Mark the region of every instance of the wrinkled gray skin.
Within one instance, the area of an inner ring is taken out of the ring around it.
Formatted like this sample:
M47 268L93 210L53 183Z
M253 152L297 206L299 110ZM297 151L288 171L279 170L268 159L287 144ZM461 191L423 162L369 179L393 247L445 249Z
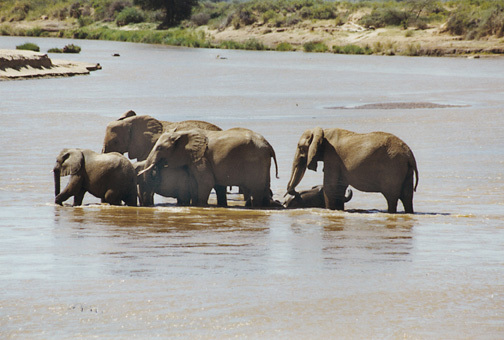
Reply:
M103 144L102 152L105 153L111 152L128 153L129 159L137 159L137 161L142 161L146 159L161 134L174 129L178 131L196 128L213 131L221 131L221 128L213 124L204 121L190 120L179 122L172 122L160 121L150 116L144 115L137 116L135 112L131 110L122 115L118 120L110 122L107 126ZM215 189L217 196L218 206L227 206L226 188L218 186Z
M322 185L317 185L308 190L301 191L295 195L289 197L284 203L284 207L291 209L296 208L325 208L324 190ZM345 196L344 203L349 202L353 196L353 193L351 189L348 189L347 194L349 195Z
M136 179L136 174L132 164L129 160L119 153L99 154L91 150L83 149L63 149L56 159L56 163L53 169L55 186L55 203L60 205L70 197L74 197L74 206L78 206L82 204L85 193L88 192L101 199L103 203L108 203L112 205L121 205L121 201L130 206L137 206ZM60 177L70 175L70 179L68 185L60 193Z
M137 177L139 202L141 206L154 206L154 194L158 194L165 197L172 197L177 199L177 204L183 206L188 206L191 202L191 187L190 178L187 167L169 168L161 166L156 166L152 171L142 174ZM144 170L146 161L142 161L134 163L135 171L139 173Z
M278 169L275 154L273 149L263 136L248 129L240 128L235 128L223 131L207 131L198 129L165 133L160 137L147 159L145 173L150 172L157 164L164 164L169 167L187 166L190 175L196 185L193 198L193 205L206 206L212 186L216 185L227 186L239 186L245 197L249 197L249 205L253 207L260 207L276 205L272 198L270 187L270 174L271 158L275 160L276 171L278 175Z
M299 140L293 164L291 177L287 187L287 192L292 195L296 194L295 188L300 182L304 175L306 168L316 171L318 161L324 162L324 179L323 183L325 207L329 209L344 210L344 197L346 189L350 185L358 190L366 192L378 192L384 195L387 201L389 213L396 213L398 200L402 201L406 213L413 213L413 194L418 184L418 171L414 156L410 148L401 140L392 134L381 132L374 132L362 134L340 129L322 129L318 127L304 132ZM414 175L416 175L416 182L414 185Z

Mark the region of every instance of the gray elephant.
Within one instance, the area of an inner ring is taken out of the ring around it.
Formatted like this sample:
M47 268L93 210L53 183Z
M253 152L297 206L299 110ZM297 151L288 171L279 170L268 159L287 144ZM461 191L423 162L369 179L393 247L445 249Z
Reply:
M132 164L129 160L119 153L99 154L91 150L83 149L63 149L56 159L56 163L53 169L55 186L55 203L60 205L69 198L74 196L74 206L78 206L82 204L85 193L88 192L101 199L103 203L108 203L112 205L121 205L121 201L130 206L137 206L136 179L136 174ZM60 192L60 176L71 176L69 182L62 192Z
M284 202L283 206L290 209L297 208L325 208L324 190L322 185L317 185L308 190L301 191L290 197ZM349 195L345 196L344 203L346 203L350 201L353 195L352 189L348 189L348 194Z
M191 179L187 167L170 168L162 166L156 166L152 171L142 174L137 177L139 202L141 206L154 206L154 194L158 194L165 197L172 197L177 199L177 204L183 206L188 206L191 202ZM145 167L146 161L142 161L134 163L135 170L139 174Z
M317 161L324 161L324 181L323 179L325 207L331 209L344 210L344 197L346 189L350 185L356 189L366 192L378 192L383 194L387 201L389 213L396 213L398 199L402 201L406 213L413 213L413 194L418 184L418 174L417 165L412 151L404 142L394 135L383 132L374 132L361 134L341 129L322 129L318 127L304 132L299 141L293 163L291 177L287 187L287 193L296 195L295 189L303 177L306 169L317 171ZM417 177L414 185L414 173Z
M118 120L110 122L107 126L102 151L104 153L112 152L127 153L130 159L137 159L137 161L142 161L146 159L157 140L162 133L173 129L180 130L186 130L196 128L212 131L223 131L220 127L204 121L190 120L179 122L174 122L160 121L150 116L144 115L137 116L135 112L131 110L122 115ZM215 189L217 196L218 206L227 206L226 188L218 186Z
M146 168L142 173L146 173L152 170L156 165L161 164L175 168L183 166L187 166L190 176L194 179L195 187L191 195L194 205L207 205L209 195L212 187L216 185L224 186L239 186L241 191L248 200L247 205L254 207L275 206L270 189L270 175L271 157L275 163L277 178L278 176L278 168L274 150L263 136L248 129L240 128L234 128L223 131L207 131L198 129L165 133L160 137L147 159Z

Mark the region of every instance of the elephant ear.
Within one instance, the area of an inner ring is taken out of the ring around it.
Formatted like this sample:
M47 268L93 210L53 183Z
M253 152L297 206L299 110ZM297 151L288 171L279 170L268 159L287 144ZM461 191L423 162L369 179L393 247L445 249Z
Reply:
M65 149L60 153L61 161L61 176L75 175L79 172L84 162L84 157L82 151L78 149Z
M308 169L315 171L317 171L318 154L324 137L324 134L323 130L319 127L317 127L312 130L312 136L310 145L308 150L308 154L307 165Z
M192 131L182 132L183 138L187 138L187 142L185 147L189 154L192 162L197 168L199 171L205 167L205 160L204 156L208 146L208 139L201 131L195 130L190 130Z
M129 158L132 159L144 160L152 148L163 131L163 125L155 118L148 116L134 116L134 117L127 118L131 120L130 136L130 140L128 152Z
M136 113L132 110L130 110L126 112L117 119L119 121L123 120L130 117L136 116Z

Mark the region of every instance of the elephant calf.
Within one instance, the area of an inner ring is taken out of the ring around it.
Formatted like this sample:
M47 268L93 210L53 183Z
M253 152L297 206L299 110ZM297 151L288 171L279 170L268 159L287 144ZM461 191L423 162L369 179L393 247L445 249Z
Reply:
M295 194L289 197L284 203L284 207L292 209L293 208L325 208L324 190L322 185L311 187L313 188L309 190L305 190ZM352 190L348 189L348 196L345 196L344 203L348 202L352 199L353 194Z
M130 206L137 206L136 177L135 169L129 160L119 153L99 154L91 150L83 149L63 149L56 159L56 163L53 170L54 174L55 190L55 203L60 205L70 197L74 195L74 206L78 206L82 204L85 193L89 192L93 195L101 199L103 203L108 203L112 205L121 205L121 201ZM68 184L61 193L60 191L60 176L67 176L71 176Z
M158 166L154 171L141 174L137 177L138 187L138 195L141 206L154 206L154 194L158 194L165 197L172 197L177 199L177 204L185 206L190 205L191 201L190 186L190 179L188 171L185 167L173 168ZM134 163L134 167L138 175L143 169L144 171L146 161L143 161Z

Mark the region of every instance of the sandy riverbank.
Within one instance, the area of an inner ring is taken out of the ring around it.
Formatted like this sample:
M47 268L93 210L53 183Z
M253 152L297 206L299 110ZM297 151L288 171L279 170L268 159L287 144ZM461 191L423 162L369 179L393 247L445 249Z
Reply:
M72 61L68 61L56 59L51 59L45 54L36 52L20 50L10 50L0 49L0 80L8 80L30 78L53 77L64 77L78 75L86 75L95 70L101 69L101 65L97 64Z
M405 30L398 27L390 27L374 29L368 29L352 21L340 26L334 24L334 20L319 20L317 21L305 21L290 27L274 27L270 25L255 24L237 29L229 27L224 30L217 30L205 29L213 41L219 42L229 40L244 42L250 39L255 39L272 48L283 42L288 43L298 49L302 49L303 44L310 42L322 42L330 48L337 46L354 45L371 48L375 54L402 54L411 55L416 49L419 55L431 55L435 56L452 55L472 55L476 54L489 55L504 55L504 38L490 37L478 40L465 40L460 36L455 36L445 32L443 25L435 25L423 30L411 28Z

